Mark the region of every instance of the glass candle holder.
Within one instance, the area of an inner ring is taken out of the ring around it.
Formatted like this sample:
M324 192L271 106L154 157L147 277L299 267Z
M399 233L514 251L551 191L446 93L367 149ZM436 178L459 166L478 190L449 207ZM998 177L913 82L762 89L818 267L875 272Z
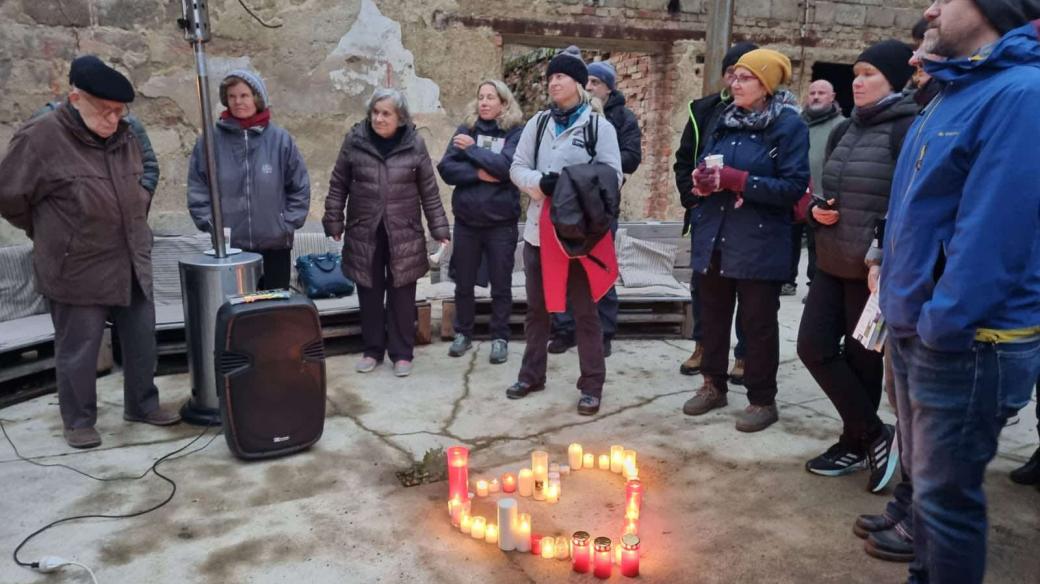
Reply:
M520 470L518 480L518 492L520 496L529 497L533 495L534 479L531 469L525 468Z
M626 486L626 509L634 506L641 511L644 491L642 483L637 479L627 481Z
M489 493L489 485L487 480L481 479L476 482L476 493L478 497L487 497Z
M512 473L507 472L502 476L501 480L501 484L502 492L507 493L512 493L516 491L517 487L517 481L516 476Z
M498 525L489 523L485 528L485 541L490 544L497 544L499 534Z
M583 454L581 469L596 469L596 458L594 454L589 452Z
M486 536L486 518L482 516L473 517L470 529L471 538L483 540Z
M582 466L583 452L583 448L581 444L573 443L568 446L568 463L571 468L575 470L580 470Z
M625 448L620 445L612 445L610 448L610 471L616 473L621 473L623 469Z
M598 578L602 579L606 579L610 577L612 573L612 543L610 539L605 537L597 537L594 541L593 575Z
M554 559L556 555L555 538L551 536L544 536L541 541L541 547L540 554L543 559Z
M610 466L611 460L610 455L604 454L599 456L598 463L598 468L601 470L610 470Z
M556 555L556 559L561 560L565 560L569 558L569 551L570 543L568 538L563 536L559 536L555 538Z
M627 534L621 537L621 560L620 569L622 576L629 577L635 577L639 575L639 561L640 539L637 535L631 534Z
M448 469L449 495L448 496L449 500L457 497L462 501L469 501L468 449L462 446L453 446L446 449L446 457Z
M584 531L576 531L571 538L571 549L572 567L573 571L580 573L589 573L591 566L591 551L590 547L591 537L589 533Z

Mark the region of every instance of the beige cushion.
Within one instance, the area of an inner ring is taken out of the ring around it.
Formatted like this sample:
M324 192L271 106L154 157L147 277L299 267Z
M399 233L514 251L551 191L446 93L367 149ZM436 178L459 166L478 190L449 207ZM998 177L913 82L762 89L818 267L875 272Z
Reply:
M626 288L656 287L683 288L673 275L673 267L678 247L674 244L638 239L628 236L626 231L619 230L616 246L621 280Z

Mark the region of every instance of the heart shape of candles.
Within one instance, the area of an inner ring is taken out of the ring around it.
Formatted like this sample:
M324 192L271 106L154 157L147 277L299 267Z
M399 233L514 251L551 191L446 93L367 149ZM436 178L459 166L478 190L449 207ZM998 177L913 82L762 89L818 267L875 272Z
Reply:
M463 533L498 546L503 551L530 552L547 559L571 559L573 570L582 573L592 572L597 578L609 578L616 561L623 576L633 577L639 574L640 540L638 536L640 513L642 509L643 485L639 480L635 451L616 444L610 447L610 454L603 454L598 459L591 453L585 452L580 444L571 444L567 451L568 465L550 463L548 451L532 451L530 468L522 468L518 474L506 473L499 478L476 480L475 493L470 491L468 449L462 446L454 446L447 449L449 489L449 513L453 526L458 526ZM561 477L570 475L571 471L596 468L621 475L625 478L625 513L621 536L616 543L605 537L592 538L586 531L575 532L572 537L540 536L532 533L531 514L520 512L517 498L505 497L498 500L496 523L485 517L470 515L472 497L485 498L494 493L513 494L552 504L558 502L562 489Z

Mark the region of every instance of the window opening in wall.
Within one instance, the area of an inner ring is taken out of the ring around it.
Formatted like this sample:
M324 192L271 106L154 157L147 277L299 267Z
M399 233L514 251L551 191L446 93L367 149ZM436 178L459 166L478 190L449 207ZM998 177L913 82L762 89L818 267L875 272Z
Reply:
M812 65L812 81L823 79L831 82L835 89L837 102L846 116L850 115L853 107L852 84L854 77L852 65L837 63L817 62Z

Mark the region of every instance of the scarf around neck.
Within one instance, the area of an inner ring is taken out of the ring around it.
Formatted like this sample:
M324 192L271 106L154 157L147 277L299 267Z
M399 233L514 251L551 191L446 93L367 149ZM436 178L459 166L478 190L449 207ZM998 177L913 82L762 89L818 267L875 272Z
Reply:
M550 113L556 125L557 134L560 134L573 124L588 106L587 102L582 101L567 110L561 110L557 104L553 103L550 109Z
M259 126L265 128L269 125L271 115L269 107L248 118L242 119L233 117L229 110L224 110L220 115L221 120L233 120L238 123L242 129L246 129Z
M797 99L790 91L781 90L768 99L766 107L761 111L752 111L742 108L731 102L724 111L720 120L722 127L733 129L760 130L764 129L773 123L785 109L789 109L796 114L802 114Z
M894 92L883 98L871 105L863 107L854 107L852 114L853 118L861 123L868 123L875 117L902 99L904 95L900 92Z

